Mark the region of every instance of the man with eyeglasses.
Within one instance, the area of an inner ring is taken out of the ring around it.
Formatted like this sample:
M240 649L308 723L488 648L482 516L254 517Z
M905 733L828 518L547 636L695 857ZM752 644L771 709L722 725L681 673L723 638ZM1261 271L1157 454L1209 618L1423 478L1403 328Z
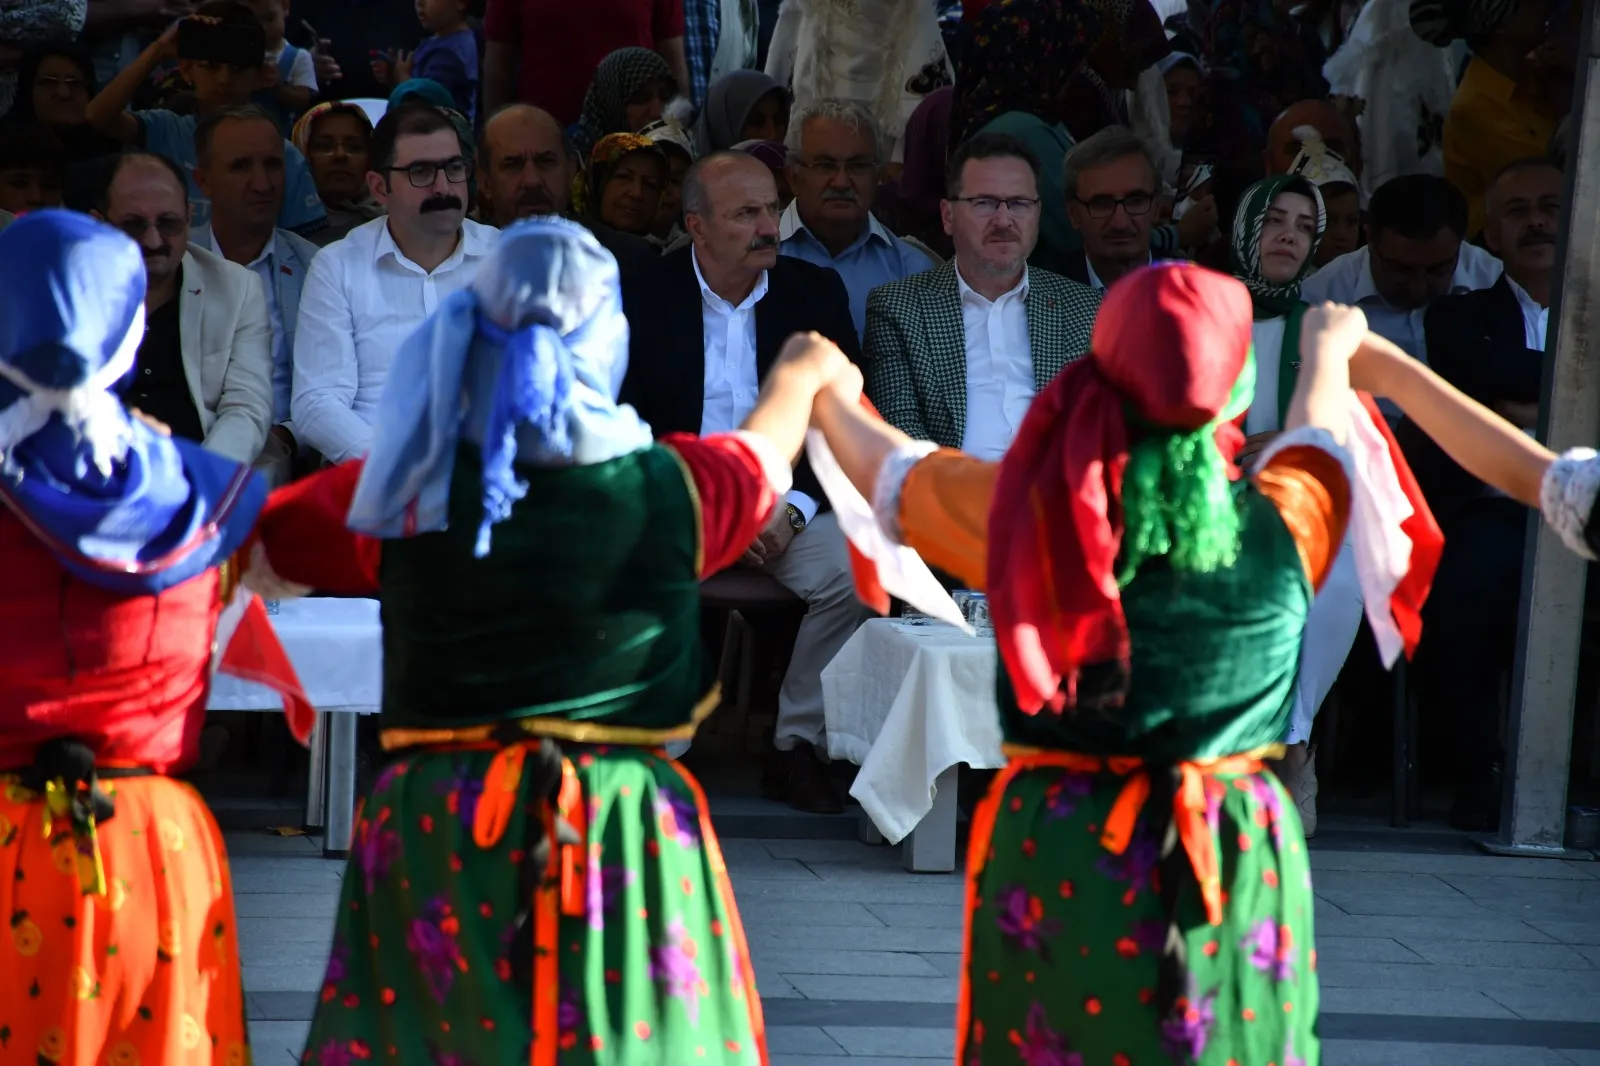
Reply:
M249 270L190 243L186 177L168 158L134 151L117 157L110 167L93 214L121 230L141 246L146 273L145 328L133 371L116 389L124 403L167 425L174 436L198 442L209 450L246 465L255 462L267 439L272 411L272 331L260 282Z
M943 224L955 247L955 258L937 269L879 287L869 296L863 364L867 394L887 421L909 435L986 459L998 460L1009 447L1034 396L1069 362L1086 353L1102 294L1093 289L1027 263L1038 239L1041 214L1039 161L1027 145L1010 134L979 134L956 148L947 167L947 196L941 206Z
M1155 205L1160 186L1158 162L1148 142L1127 127L1116 125L1108 127L1077 144L1067 153L1062 170L1067 214L1082 238L1084 248L1068 255L1066 274L1071 279L1101 291L1130 272L1151 262L1151 232L1157 220Z
M865 332L867 295L877 286L934 268L933 257L889 232L870 212L880 169L881 138L875 118L863 103L827 98L793 114L787 131L788 177L795 196L779 221L780 253L835 270L843 280L850 299L851 315L859 335Z
M466 219L473 162L448 116L430 105L409 102L387 112L374 131L367 181L372 197L386 207L387 214L355 228L347 237L323 249L311 266L301 298L299 327L294 348L294 380L291 413L299 438L332 463L363 456L372 440L372 422L396 349L447 296L469 285L497 240L499 230Z

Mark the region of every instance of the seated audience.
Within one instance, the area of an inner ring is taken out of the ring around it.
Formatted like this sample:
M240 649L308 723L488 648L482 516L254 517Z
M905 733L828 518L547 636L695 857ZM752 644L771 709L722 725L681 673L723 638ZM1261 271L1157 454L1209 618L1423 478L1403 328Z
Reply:
M137 146L170 159L190 178L191 225L200 226L209 222L210 204L191 177L195 168L194 131L200 116L244 105L263 80L265 43L260 22L240 0L209 0L195 9L193 17L173 24L88 103L87 116L92 125L121 144ZM285 145L286 191L278 225L307 236L328 223L304 157L291 145ZM180 72L193 87L200 114L179 114L168 110L126 111L133 96L157 66L176 57ZM204 28L187 47L195 54L179 54L180 27L191 23Z
M474 164L449 117L425 104L406 104L385 114L374 134L367 179L373 198L386 207L386 216L365 223L318 255L303 286L295 346L291 414L298 439L334 463L364 455L372 438L372 420L396 348L448 295L470 284L484 256L491 250L498 231L466 219L468 187Z
M1501 797L1500 696L1514 661L1528 515L1525 508L1486 487L1456 466L1425 438L1403 425L1399 435L1446 538L1444 552L1424 613L1424 629L1415 672L1421 696L1456 723L1458 790L1449 821L1460 830L1491 831L1498 827ZM1435 300L1425 320L1431 366L1446 380L1531 434L1537 425L1565 182L1562 172L1548 160L1536 158L1511 163L1488 187L1484 240L1504 263L1504 272L1492 286Z
M7 123L0 123L0 209L19 215L29 211L62 206L68 168L68 157L65 149L47 127L37 123Z
M1015 137L983 133L959 146L950 160L943 219L955 247L954 259L935 270L882 286L869 296L863 363L866 392L886 420L910 436L996 460L1008 449L1036 392L1045 386L1067 363L1087 352L1101 296L1097 291L1027 263L1039 235L1041 208L1037 158Z
M1358 178L1337 153L1328 148L1319 131L1308 126L1295 129L1302 148L1287 173L1301 176L1316 185L1322 197L1326 218L1326 229L1313 257L1313 267L1320 267L1360 247L1362 205Z
M467 22L468 3L463 0L418 0L416 10L423 29L429 34L412 53L398 52L384 54L372 61L374 79L386 87L396 86L414 78L430 80L442 86L451 98L450 106L471 120L475 119L479 80L478 52L474 35Z
M732 150L747 154L764 164L772 174L779 194L780 208L786 209L795 197L787 176L788 153L786 145L782 142L755 140L746 140L734 145Z
M272 117L283 135L288 135L297 118L309 108L318 91L314 58L311 52L288 43L285 38L290 0L245 0L262 25L266 47L267 69L263 87L254 94L252 100Z
M858 334L864 332L868 294L877 286L933 268L933 259L887 231L870 213L881 162L879 135L870 109L857 102L825 99L797 113L789 129L790 177L796 196L780 217L780 253L835 270L844 282Z
M1359 141L1354 125L1331 103L1322 99L1300 101L1285 109L1270 126L1267 133L1267 145L1262 154L1263 167L1268 177L1290 173L1296 159L1306 146L1307 137L1302 131L1308 128L1314 132L1326 149L1336 154L1358 179L1360 175Z
M13 105L0 122L39 123L49 128L64 148L71 164L83 164L117 152L122 145L89 126L86 112L88 102L98 91L93 62L87 48L81 42L61 40L33 46L24 52L18 64L18 91Z
M705 106L701 109L694 130L697 153L701 155L733 148L739 143L751 140L781 142L785 140L789 122L790 104L787 90L767 74L753 70L740 70L729 73L711 83Z
M954 88L946 85L926 96L907 121L903 136L903 162L899 174L881 184L874 198L874 215L892 232L917 241L943 261L953 255L953 247L941 224L940 207L944 194Z
M186 177L165 157L135 151L113 160L95 214L136 241L142 248L147 278L146 327L133 370L118 386L122 401L170 427L172 433L240 463L254 464L267 440L272 411L272 331L260 280L249 270L190 244Z
M289 413L293 381L292 363L301 291L318 246L276 225L284 189L283 139L270 113L253 105L206 117L196 128L197 180L213 204L211 224L191 231L190 248L204 248L254 272L261 281L272 330L272 427L257 466L273 488L288 482L298 447Z
M755 405L762 378L792 333L815 329L853 357L859 348L844 287L836 273L777 253L779 215L776 188L767 169L744 154L720 151L698 161L684 182L684 210L691 246L664 255L654 268L624 284L624 307L633 327L631 356L621 394L658 435L678 431L710 433L735 428ZM763 792L802 810L823 813L841 810L841 803L815 750L823 746L824 718L820 673L868 614L855 598L845 541L807 464L801 459L794 486L746 556L746 563L764 571L808 604L780 695L774 753L763 776Z
M1109 126L1073 147L1065 157L1062 180L1067 213L1084 246L1066 257L1066 277L1101 291L1125 275L1151 262L1151 232L1157 220L1156 205L1160 192L1159 159L1150 143L1125 126Z
M656 224L648 238L653 245L667 247L685 235L681 223L681 195L683 179L697 157L693 144L692 135L671 119L661 119L645 127L639 132L664 152L667 165L667 173Z
M1366 246L1327 263L1302 285L1303 298L1309 303L1332 302L1362 307L1371 330L1383 336L1413 356L1427 361L1422 312L1438 297L1488 287L1501 275L1501 263L1493 255L1465 241L1469 213L1463 194L1443 178L1420 174L1393 179L1373 193L1368 213Z
M613 133L634 133L664 116L666 106L677 96L679 85L665 59L644 47L622 48L606 56L594 71L593 78L583 99L582 112L576 132L581 147L589 151L604 137ZM542 103L536 99L525 102Z
M1141 75L1170 54L1172 48L1157 13L1148 0L1086 0L1083 6L1093 13L1099 28L1085 65L1072 78L1060 101L1059 112L1076 142L1085 140L1109 126L1133 126L1128 97L1137 90Z
M667 167L665 153L646 137L630 133L606 135L592 150L586 190L588 201L582 213L616 230L642 239L653 232L666 181Z
M326 209L328 225L312 235L312 241L321 247L345 237L354 228L383 214L383 205L372 197L367 180L372 125L365 111L356 105L332 101L316 105L294 125L291 141L308 161L318 194Z
M625 278L657 261L657 250L645 240L613 229L593 218L578 218L570 202L579 165L577 150L551 114L528 104L511 104L489 117L480 140L480 216L501 229L522 218L556 214L584 223L617 260L621 276Z
M1199 60L1186 52L1172 51L1159 62L1166 92L1168 108L1168 131L1172 147L1182 150L1186 147L1196 125L1196 117L1201 104L1204 75Z

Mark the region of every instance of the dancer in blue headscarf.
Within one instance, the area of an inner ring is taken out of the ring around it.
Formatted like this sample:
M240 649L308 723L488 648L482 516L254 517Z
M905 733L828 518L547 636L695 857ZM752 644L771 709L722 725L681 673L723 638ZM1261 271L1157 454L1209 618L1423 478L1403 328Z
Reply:
M528 220L508 229L470 288L448 298L398 352L349 514L351 527L380 539L385 655L382 744L393 757L364 804L342 893L333 951L303 1061L318 1063L397 1054L401 1061L490 1064L766 1063L764 1029L741 927L700 786L660 748L689 736L716 699L699 640L699 579L738 560L787 486L815 393L850 365L830 351L783 359L770 373L760 402L739 433L656 441L632 409L615 404L629 352L615 262L585 228L559 220Z

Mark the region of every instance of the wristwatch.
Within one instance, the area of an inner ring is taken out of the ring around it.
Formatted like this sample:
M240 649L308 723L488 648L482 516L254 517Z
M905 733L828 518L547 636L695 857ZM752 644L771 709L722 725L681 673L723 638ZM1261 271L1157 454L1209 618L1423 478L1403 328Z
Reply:
M794 533L802 532L806 525L806 519L802 511L792 503L785 505L788 521Z

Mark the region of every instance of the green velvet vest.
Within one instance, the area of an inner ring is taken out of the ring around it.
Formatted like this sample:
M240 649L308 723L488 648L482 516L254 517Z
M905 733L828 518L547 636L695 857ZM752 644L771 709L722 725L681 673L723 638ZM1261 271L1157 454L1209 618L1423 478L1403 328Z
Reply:
M1236 490L1242 520L1240 557L1233 567L1207 574L1181 573L1157 559L1146 563L1121 594L1131 640L1130 683L1124 707L1054 713L1048 707L1031 716L1019 710L1004 666L996 672L1004 739L1013 744L1101 755L1134 755L1153 761L1175 761L1243 753L1283 740L1299 663L1302 633L1313 595L1296 546L1274 504L1242 480Z
M385 728L449 728L520 719L523 729L568 740L622 743L659 743L674 729L685 735L709 684L698 627L700 530L697 498L677 457L661 445L596 465L548 469L518 468L530 487L506 520L493 526L491 552L479 560L473 550L481 515L481 459L475 446L458 449L450 494L448 530L385 543L381 570L384 658L383 724Z

